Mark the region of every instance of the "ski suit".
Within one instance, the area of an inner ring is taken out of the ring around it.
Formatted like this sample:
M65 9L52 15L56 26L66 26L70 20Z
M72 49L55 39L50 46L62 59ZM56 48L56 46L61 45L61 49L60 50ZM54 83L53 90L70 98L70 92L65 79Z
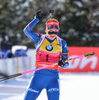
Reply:
M28 24L24 29L24 33L35 43L36 49L36 59L35 66L36 68L46 66L44 65L48 65L53 64L58 62L58 60L63 59L65 60L68 59L68 54L66 53L68 49L67 50L67 45L66 41L57 36L57 40L56 37L54 40L50 40L46 35L42 35L38 33L34 33L32 30L32 29L36 24L37 22L38 24L39 20L40 19L36 18ZM43 89L46 89L48 100L59 100L60 89L59 84L59 80L60 82L59 77L58 68L59 66L57 65L56 65L43 69L36 71L34 73L31 79L26 92L24 100L36 100L39 95ZM59 42L60 44L57 43ZM61 43L60 41L61 39Z

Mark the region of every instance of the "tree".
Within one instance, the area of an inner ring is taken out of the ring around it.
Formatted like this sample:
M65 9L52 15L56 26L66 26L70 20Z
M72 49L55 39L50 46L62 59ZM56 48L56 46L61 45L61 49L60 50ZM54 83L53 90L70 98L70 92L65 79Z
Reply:
M47 1L49 0L33 0L35 1L29 0L10 0L10 3L9 0L3 0L3 1L1 0L0 3L1 5L2 3L1 9L0 16L1 14L0 21L1 25L0 26L0 30L5 30L8 34L10 37L11 42L13 42L15 44L24 44L28 46L29 47L33 47L35 46L31 40L27 38L23 32L23 30L28 23L34 19L35 14L38 10L42 10L42 14L44 15L44 19L41 21L40 22L40 23L36 25L37 26L33 28L33 31L42 33L46 33L44 32L45 30L45 24L44 24L48 18L49 13L49 9L50 7L53 8L57 3L54 2L58 2L56 0L52 1L54 0Z
M33 20L34 17L36 12L41 9L44 16L44 17L33 29L34 32L45 33L45 22L48 20L49 16L49 9L54 9L55 11L55 13L53 17L59 20L60 24L60 30L59 34L62 38L66 40L69 46L99 46L98 41L99 43L99 10L98 12L99 6L99 1L97 0L63 0L65 1L57 0L16 0L0 0L0 30L3 30L9 34L10 40L13 44L21 44L26 45L29 47L34 48L34 43L29 39L27 37L23 32L23 30L28 23Z
M67 42L69 46L96 46L96 44L92 44L93 36L91 35L95 33L94 32L98 29L99 29L97 26L96 28L96 23L98 20L94 15L93 17L93 13L96 13L94 12L98 10L96 9L99 9L98 5L99 3L99 1L97 0L91 2L91 4L89 0L86 4L86 0L65 0L65 2L63 2L61 7L56 9L55 17L59 20L61 29L60 34L60 36L64 38ZM97 31L98 33L96 34L99 34L99 32ZM97 6L95 6L96 4ZM94 6L94 10L93 8ZM99 38L98 36L97 38ZM91 6L88 6L89 5Z

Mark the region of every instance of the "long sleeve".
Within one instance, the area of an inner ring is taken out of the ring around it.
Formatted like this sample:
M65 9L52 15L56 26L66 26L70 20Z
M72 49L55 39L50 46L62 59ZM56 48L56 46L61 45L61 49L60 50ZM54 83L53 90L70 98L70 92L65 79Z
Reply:
M67 44L65 40L62 40L62 60L64 60L68 59L68 51ZM68 61L67 63L66 61L64 66L61 66L62 68L67 69L69 65Z
M28 24L24 29L23 32L24 30L24 32L28 37L30 39L34 42L35 42L36 46L41 36L40 34L36 33L35 34L32 30L35 25L40 21L38 20L40 19L36 18Z
M62 59L64 60L68 59L68 49L67 44L65 40L62 40Z

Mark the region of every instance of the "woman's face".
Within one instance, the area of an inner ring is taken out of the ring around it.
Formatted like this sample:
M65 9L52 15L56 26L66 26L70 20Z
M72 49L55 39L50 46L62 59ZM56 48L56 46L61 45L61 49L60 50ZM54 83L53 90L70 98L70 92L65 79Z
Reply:
M57 34L55 34L59 32L60 31L56 29L52 30L54 29L49 29L45 31L46 33L46 34L50 40L54 40L56 38Z

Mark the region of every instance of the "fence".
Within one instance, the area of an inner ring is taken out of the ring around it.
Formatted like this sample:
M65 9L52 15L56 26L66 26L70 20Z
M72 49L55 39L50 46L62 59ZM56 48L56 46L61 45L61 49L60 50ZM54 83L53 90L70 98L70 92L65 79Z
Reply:
M11 75L17 73L26 71L31 69L31 57L15 57L17 58L12 58L0 59L0 72L3 73L8 74L6 75ZM30 74L25 74L28 75Z

